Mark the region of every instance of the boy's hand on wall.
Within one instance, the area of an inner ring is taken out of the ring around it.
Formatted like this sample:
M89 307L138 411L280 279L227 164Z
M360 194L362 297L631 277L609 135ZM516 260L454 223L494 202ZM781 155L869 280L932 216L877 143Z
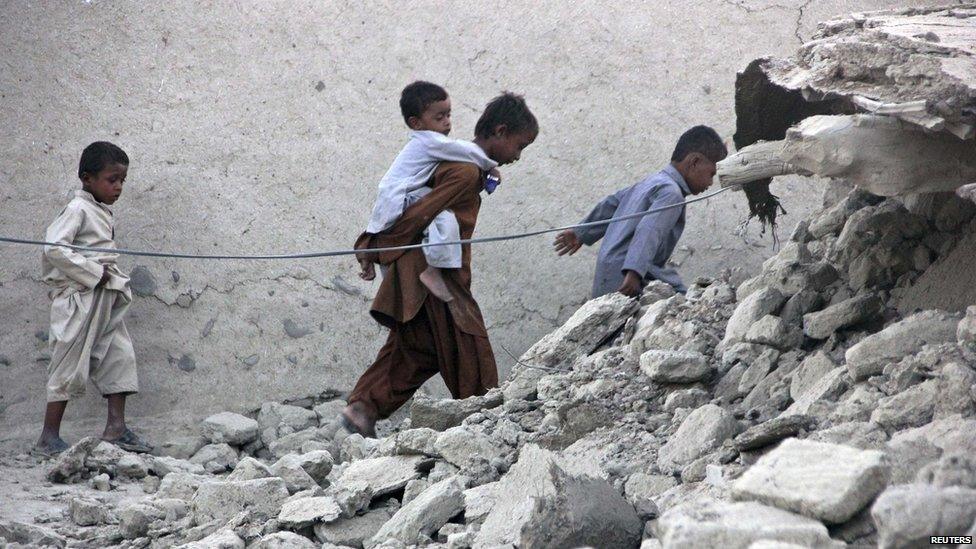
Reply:
M557 235L554 242L554 246L556 253L560 256L568 254L568 255L572 255L580 249L583 243L582 242L573 230L566 230Z
M642 281L640 276L634 271L628 270L626 272L624 280L618 291L624 295L630 297L636 297L641 293L642 287Z

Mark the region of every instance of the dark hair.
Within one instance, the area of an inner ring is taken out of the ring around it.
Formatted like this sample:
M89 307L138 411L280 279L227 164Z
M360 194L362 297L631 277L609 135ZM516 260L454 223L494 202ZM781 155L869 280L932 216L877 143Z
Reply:
M109 142L99 141L90 144L83 150L79 164L78 177L82 178L85 173L92 175L96 175L109 164L120 164L129 165L129 159L126 153L119 147Z
M426 81L415 81L404 88L401 93L400 104L401 112L405 122L408 122L410 117L420 117L427 108L432 104L436 102L446 100L448 97L446 90L440 86Z
M724 143L716 131L709 126L699 125L688 130L681 135L672 154L671 161L680 162L690 153L695 152L701 153L713 162L717 162L727 156L728 152Z
M490 101L475 126L475 135L484 138L490 137L494 133L496 126L505 125L510 133L518 133L527 131L538 132L538 122L527 106L523 96L508 92L504 92Z

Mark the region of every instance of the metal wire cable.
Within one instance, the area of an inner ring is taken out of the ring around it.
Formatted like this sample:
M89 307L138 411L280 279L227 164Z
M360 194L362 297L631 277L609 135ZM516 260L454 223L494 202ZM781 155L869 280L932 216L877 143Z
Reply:
M146 251L117 248L86 247L69 244L0 236L0 242L23 245L56 246L79 251L84 251L148 257L212 260L275 260L302 259L354 255L358 253L375 253L410 250L428 247L485 243L521 239L554 232L605 225L645 216L708 199L738 186L734 185L722 188L702 196L688 199L682 202L610 219L544 229L539 229L516 234L482 237L435 243L423 243L381 248L373 248L358 250L352 249L290 254L250 255L194 254L187 253Z

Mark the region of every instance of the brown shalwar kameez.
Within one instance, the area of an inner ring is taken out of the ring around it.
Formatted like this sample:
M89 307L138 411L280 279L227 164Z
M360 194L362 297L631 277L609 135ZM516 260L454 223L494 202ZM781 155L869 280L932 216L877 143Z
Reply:
M422 249L394 252L364 253L359 256L388 267L371 308L371 314L377 321L390 329L388 340L379 352L375 361L362 375L348 398L349 403L361 402L376 418L386 418L403 405L424 382L439 372L455 399L483 394L498 383L497 367L480 310L471 292L471 245L463 245L462 250L462 268L443 270L444 278L454 297L453 301L445 303L429 293L418 277L427 265ZM456 215L462 240L472 237L480 206L483 175L475 164L446 162L439 165L433 176L431 193L406 209L401 217L392 227L378 234L363 233L356 242L356 249L387 247L419 243L425 229L439 212L449 209Z

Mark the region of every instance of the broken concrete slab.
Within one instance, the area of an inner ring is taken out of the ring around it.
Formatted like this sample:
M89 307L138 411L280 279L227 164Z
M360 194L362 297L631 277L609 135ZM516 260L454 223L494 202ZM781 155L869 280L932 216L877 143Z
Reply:
M802 431L811 429L818 422L814 416L798 414L788 416L778 417L751 427L737 436L733 441L736 448L741 451L750 451L767 446L786 438L795 436Z
M257 417L261 437L265 444L269 445L276 440L286 435L302 431L319 425L318 416L314 411L299 407L275 402L267 402L262 405Z
M883 452L868 450L859 450L845 446L795 439L787 439L745 472L732 486L732 496L739 500L752 499L833 524L845 522L866 506L887 484L890 474L890 465L886 462Z
M719 348L724 349L733 343L741 342L754 322L765 316L775 313L782 306L786 299L780 291L772 288L764 288L751 294L740 301L727 324L725 334Z
M890 432L924 425L932 420L935 408L936 401L939 396L939 380L932 379L911 387L899 393L879 399L877 408L871 413L871 421L880 425Z
M755 502L727 502L706 499L678 505L667 511L658 519L654 528L664 547L678 549L694 549L706 547L717 547L739 549L747 549L755 541L770 540L791 543L806 547L834 547L840 545L831 540L826 527L819 521Z
M682 422L678 429L659 450L657 465L665 473L679 472L682 468L711 450L718 447L727 439L734 437L738 431L738 424L735 419L728 411L714 404L707 404L694 410Z
M201 434L212 443L225 443L238 446L246 444L257 438L259 430L258 421L236 413L230 412L222 412L210 416L203 420L200 425Z
M386 540L394 539L408 545L420 543L429 538L450 519L464 510L464 492L466 481L463 477L452 477L432 485L413 500L403 506L381 527L377 533L363 545L368 549L374 547Z
M262 537L248 547L255 549L320 549L319 545L315 543L308 538L292 532L283 532L270 533Z
M402 489L409 481L420 477L419 467L427 459L421 456L388 456L383 457L363 459L351 463L343 472L336 484L338 488L361 481L366 483L374 498Z
M274 477L247 481L212 481L201 484L191 500L194 522L199 525L214 520L225 521L247 508L255 515L270 518L276 517L284 501L289 495L285 481Z
M469 429L463 426L450 428L439 435L434 444L435 451L445 460L463 470L473 466L479 461L485 461L490 462L494 459L503 457L505 453L504 449L483 433Z
M877 527L881 547L914 547L929 546L930 536L960 535L973 525L976 515L976 490L959 487L939 487L926 484L905 484L890 487L879 496L871 508L871 514Z
M566 546L634 547L639 543L642 525L633 507L610 485L602 480L569 475L559 465L555 454L531 444L522 448L519 460L498 484L495 492L505 496L496 500L476 538L476 546L492 546L510 543L526 548ZM548 528L553 524L564 525L559 528Z
M830 371L806 389L787 409L782 412L781 416L800 414L809 414L812 407L819 401L836 399L848 388L849 384L847 377L848 370L843 365Z
M411 428L430 428L438 431L442 431L460 425L465 418L484 409L488 409L500 406L503 402L504 398L500 390L494 389L482 396L475 396L464 399L432 399L423 395L415 395L410 408Z
M885 365L891 362L900 360L904 357L919 352L925 344L937 344L955 341L959 318L941 311L922 311L889 326L881 331L869 336L847 350L845 354L846 362L852 378L856 381L881 373Z
M703 354L691 351L669 350L661 350L651 349L642 354L640 358L640 366L641 372L648 376L652 381L659 383L691 383L701 380L709 375L713 370L707 358Z
M863 323L878 317L883 310L884 305L881 299L875 294L864 294L839 302L820 311L807 314L803 316L803 326L804 334L815 339L825 339L831 336L836 331Z
M797 347L802 343L802 333L797 329L787 324L777 316L765 315L753 323L743 337L744 342L769 346L782 351L787 351Z
M225 443L218 443L204 446L188 461L201 466L209 473L215 474L230 470L235 466L239 458L238 452L232 447Z
M365 541L374 537L382 526L392 517L395 510L388 507L380 507L375 509L371 509L365 514L345 518L341 518L331 522L315 524L313 528L317 540L323 543L358 548L363 547Z
M505 400L528 399L536 393L535 383L545 373L544 369L565 370L571 368L574 361L578 358L592 353L603 341L616 332L639 307L639 302L615 292L604 296L590 300L577 310L563 325L547 335L525 352L518 362L537 368L525 367L518 364L513 368L509 382L504 390ZM540 367L544 370L535 369Z
M295 530L318 523L332 522L342 516L342 511L334 498L326 496L319 497L302 497L284 502L277 517L279 524L284 528Z

